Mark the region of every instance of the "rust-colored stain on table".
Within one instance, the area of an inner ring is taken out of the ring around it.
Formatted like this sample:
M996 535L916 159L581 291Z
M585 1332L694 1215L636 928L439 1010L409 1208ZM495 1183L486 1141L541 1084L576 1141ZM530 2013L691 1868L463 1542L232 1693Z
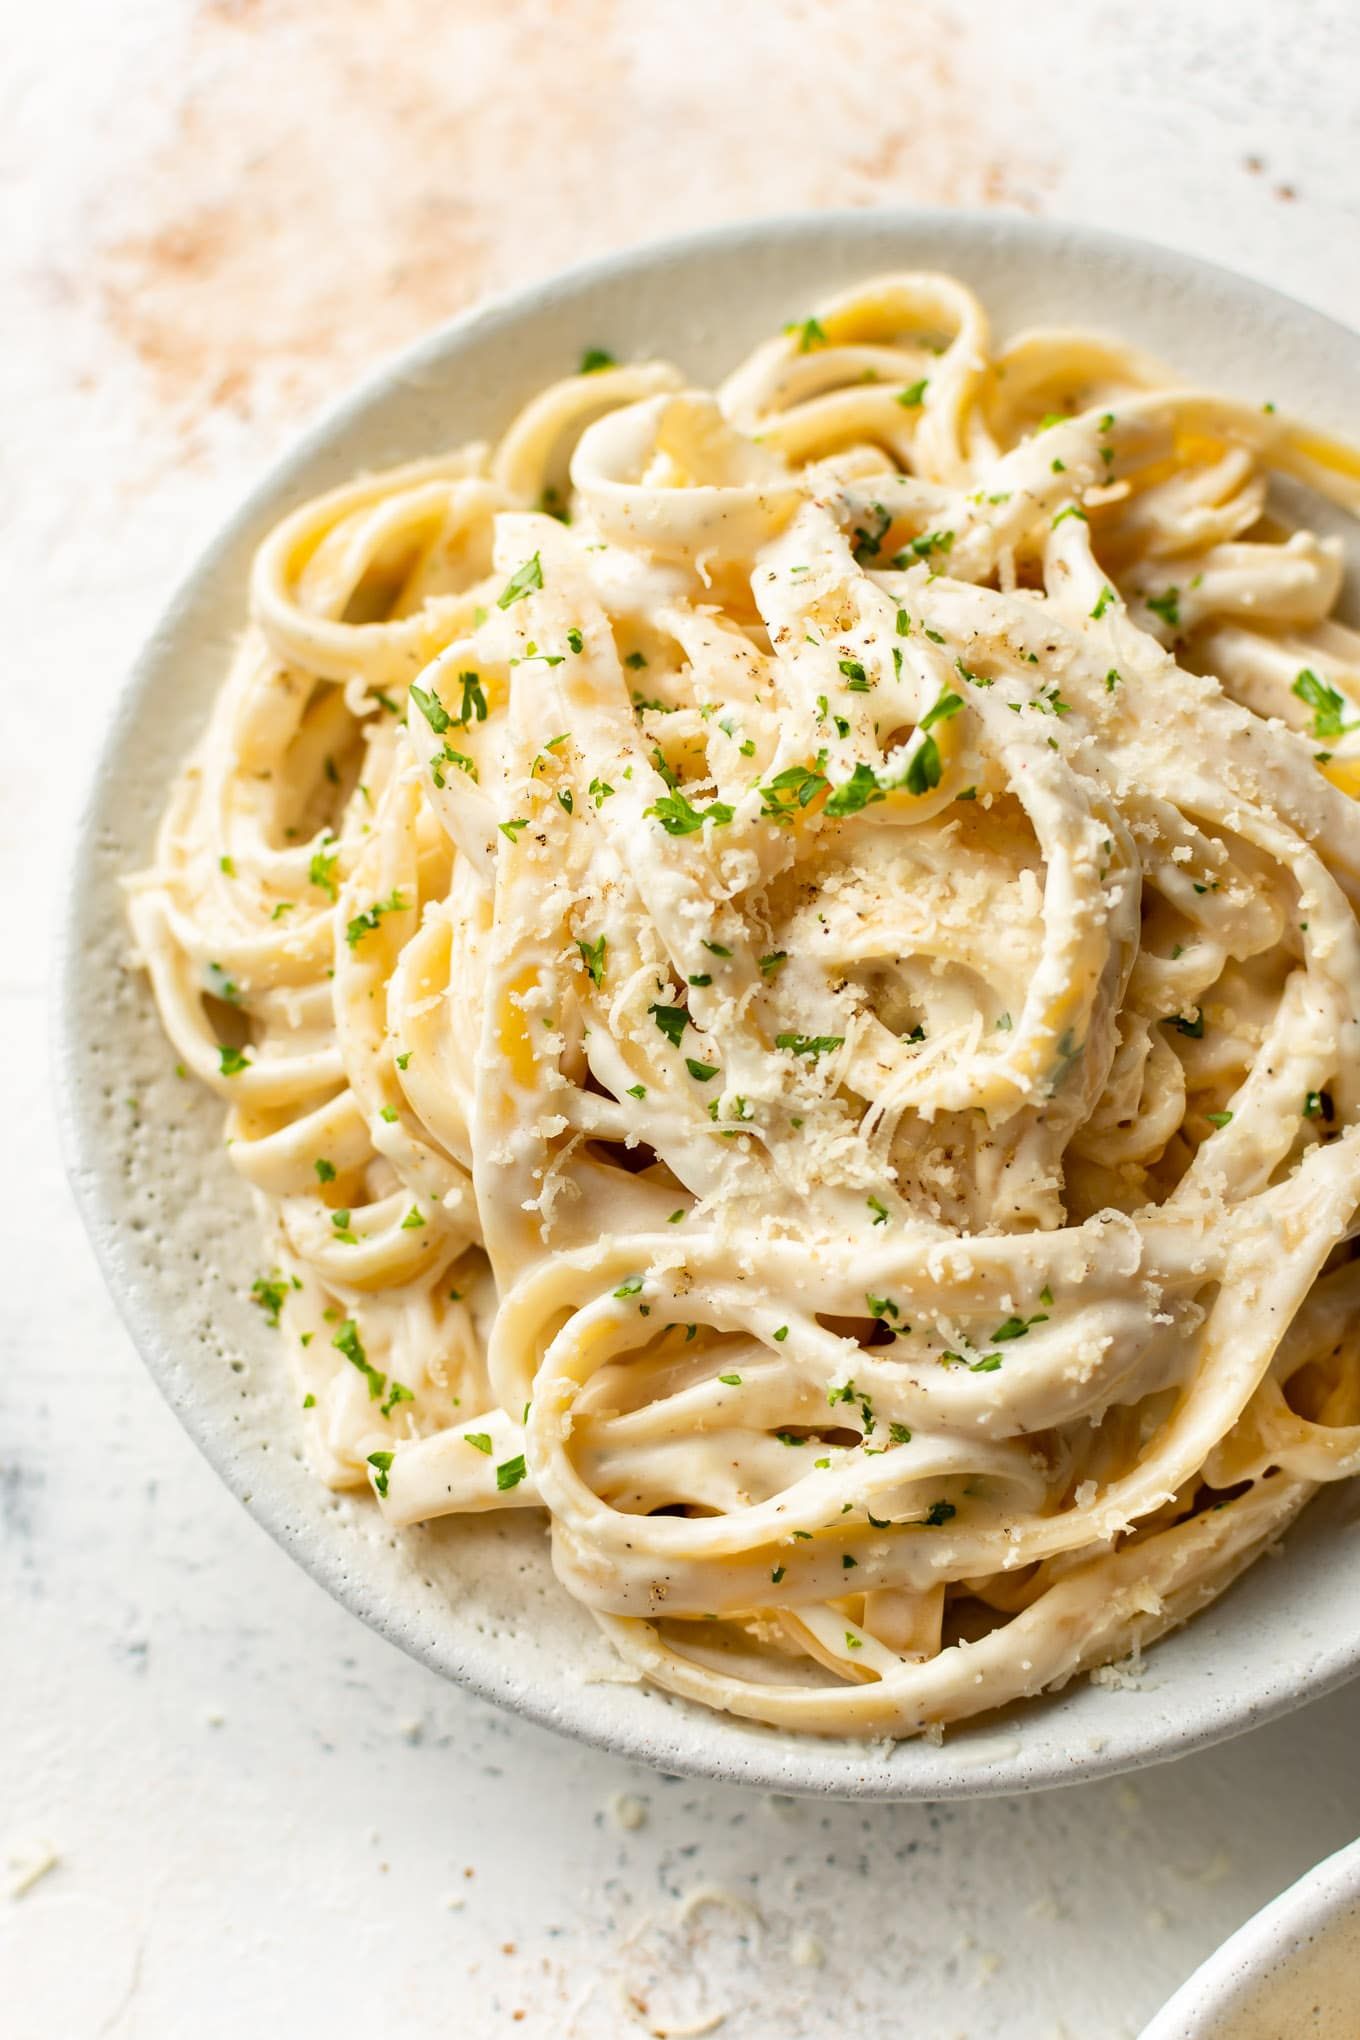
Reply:
M145 369L147 398L185 426L214 407L252 417L291 416L339 392L366 364L489 292L600 250L746 214L889 201L1040 208L1055 168L1026 141L1006 144L1007 118L1024 131L988 53L957 13L878 0L753 0L745 6L640 7L623 0L533 6L526 0L327 0L208 0L165 73L159 134L97 205L93 283L106 324Z

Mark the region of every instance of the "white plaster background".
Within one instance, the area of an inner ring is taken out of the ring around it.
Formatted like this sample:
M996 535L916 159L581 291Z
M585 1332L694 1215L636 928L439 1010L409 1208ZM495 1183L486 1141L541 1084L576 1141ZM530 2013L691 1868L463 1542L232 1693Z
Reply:
M1304 1868L1360 1830L1360 1702L1347 1692L1252 1737L1130 1781L975 1806L846 1808L671 1782L551 1739L465 1698L358 1627L247 1523L162 1407L105 1298L63 1182L47 1092L46 968L73 811L120 677L167 590L230 503L293 427L380 354L480 295L604 248L727 217L833 203L997 204L1111 226L1213 255L1360 324L1359 16L1317 0L973 0L560 0L49 0L5 13L0 83L0 576L4 591L0 1120L8 1143L0 1214L0 2032L9 2040L213 2040L238 2033L605 2040L724 2010L723 2040L929 2033L933 2040L1114 2040L1132 2034L1212 1945ZM750 1913L684 1902L714 1886L747 1900Z

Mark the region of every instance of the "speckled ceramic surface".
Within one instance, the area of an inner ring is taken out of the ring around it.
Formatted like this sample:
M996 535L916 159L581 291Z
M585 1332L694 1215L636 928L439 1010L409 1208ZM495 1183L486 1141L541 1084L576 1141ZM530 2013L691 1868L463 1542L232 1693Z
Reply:
M1145 2029L1141 2040L1353 2040L1360 2027L1360 1845L1360 1841L1326 1859L1249 1920L1203 1965Z
M277 1348L247 1297L259 1257L246 1193L220 1150L220 1107L177 1080L143 983L128 967L117 876L144 859L168 777L203 720L243 614L248 558L266 528L296 502L355 473L499 430L522 399L596 343L625 357L665 353L704 382L719 376L750 343L851 278L894 265L948 268L980 291L999 330L1070 320L1113 330L1215 387L1273 401L1360 438L1360 339L1317 313L1193 259L1086 231L1002 217L848 213L759 222L601 262L540 285L446 327L368 382L289 452L198 562L146 649L115 717L76 849L59 982L59 1062L66 1153L82 1209L121 1312L164 1394L229 1487L291 1554L353 1612L449 1678L554 1728L667 1769L798 1791L881 1798L940 1798L1026 1790L1155 1762L1230 1735L1322 1693L1360 1668L1360 1498L1355 1485L1325 1494L1290 1535L1282 1560L1261 1563L1218 1604L1150 1655L1140 1680L1114 1689L1079 1680L1064 1694L950 1734L942 1748L918 1741L883 1750L768 1732L625 1682L589 1618L553 1582L542 1525L528 1518L453 1520L394 1537L363 1498L335 1498L308 1475Z

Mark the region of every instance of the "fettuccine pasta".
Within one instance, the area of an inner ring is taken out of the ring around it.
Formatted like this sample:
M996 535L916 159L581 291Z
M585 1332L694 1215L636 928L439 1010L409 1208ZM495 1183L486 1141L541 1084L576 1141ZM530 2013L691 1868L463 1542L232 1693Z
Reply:
M130 900L136 944L182 1067L223 1099L230 1160L254 1188L267 1242L253 1297L289 1352L310 1459L332 1487L367 1486L391 1525L502 1507L547 1511L555 1570L638 1674L690 1699L792 1730L896 1738L979 1713L1127 1655L1214 1598L1327 1482L1360 1471L1360 1266L1350 1249L1360 1181L1360 637L1336 621L1341 545L1294 524L1308 491L1360 510L1360 458L1274 411L1185 388L1122 344L1072 331L1032 331L993 351L982 306L948 276L904 273L851 289L764 343L711 395L665 364L617 365L599 351L524 408L504 437L353 482L295 510L258 550L246 633Z

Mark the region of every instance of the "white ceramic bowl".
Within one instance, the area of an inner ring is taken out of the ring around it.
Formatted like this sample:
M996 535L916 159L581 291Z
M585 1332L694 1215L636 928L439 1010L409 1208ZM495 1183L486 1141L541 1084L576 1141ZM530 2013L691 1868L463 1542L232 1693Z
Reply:
M1360 1841L1326 1859L1249 1920L1203 1964L1143 2032L1142 2040L1354 2040L1360 2029Z
M124 1320L168 1400L229 1487L293 1556L358 1616L450 1678L544 1724L662 1768L794 1791L915 1799L1013 1792L1148 1764L1227 1736L1322 1693L1360 1668L1360 1576L1338 1554L1338 1526L1358 1513L1355 1490L1325 1494L1291 1535L1283 1563L1264 1563L1186 1630L1157 1646L1141 1685L1116 1692L1079 1680L1062 1695L894 1752L767 1731L620 1680L592 1621L552 1580L542 1523L527 1514L454 1520L395 1537L365 1500L332 1497L306 1471L278 1345L246 1297L261 1262L246 1194L221 1152L220 1105L177 1080L144 983L129 970L117 876L144 860L170 775L203 721L245 610L248 559L269 525L299 501L356 473L498 431L529 392L563 373L591 343L626 357L662 354L711 383L753 343L836 287L890 266L948 269L979 290L1000 331L1061 320L1106 327L1211 385L1289 407L1360 438L1360 340L1272 291L1180 255L1081 230L1009 217L855 212L752 223L596 262L453 322L379 372L291 448L206 552L174 598L119 701L76 846L59 981L58 1056L66 1153L80 1206Z

